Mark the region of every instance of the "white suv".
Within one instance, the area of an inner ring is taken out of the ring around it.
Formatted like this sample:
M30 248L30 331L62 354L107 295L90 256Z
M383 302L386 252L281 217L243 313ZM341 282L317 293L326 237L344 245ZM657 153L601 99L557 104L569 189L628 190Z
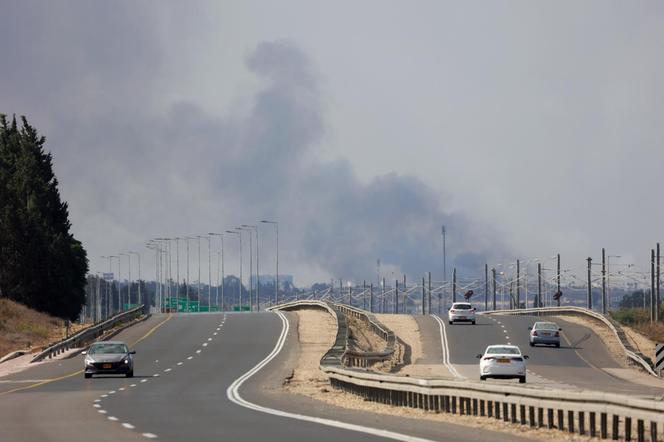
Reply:
M474 325L476 322L476 310L470 303L466 302L455 302L449 310L448 315L448 320L449 324L453 324L455 322L470 322Z

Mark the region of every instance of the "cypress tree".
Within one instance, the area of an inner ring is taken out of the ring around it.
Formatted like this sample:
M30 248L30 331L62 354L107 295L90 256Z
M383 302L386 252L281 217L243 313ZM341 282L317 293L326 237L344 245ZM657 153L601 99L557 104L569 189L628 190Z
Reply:
M61 200L52 166L52 155L44 149L45 140L22 116L20 128L14 116L10 124L4 116L0 116L0 211L0 295L10 298L41 311L65 318L76 319L85 300L85 278L88 268L86 253L81 244L71 233L67 203Z

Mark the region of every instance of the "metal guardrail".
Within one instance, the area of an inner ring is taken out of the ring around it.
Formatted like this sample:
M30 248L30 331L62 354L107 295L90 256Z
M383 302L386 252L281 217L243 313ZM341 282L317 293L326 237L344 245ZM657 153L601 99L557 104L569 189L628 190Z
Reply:
M337 334L334 345L322 358L321 365L332 365L368 368L376 363L390 360L395 351L396 338L393 332L376 319L374 315L363 310L345 305L322 301L308 300L300 300L269 307L268 310L291 310L304 307L319 307L325 309L337 319ZM352 316L362 321L378 336L386 343L385 350L378 352L368 352L356 351L349 349L348 341L350 336L347 317Z
M664 402L641 399L609 393L548 389L452 380L427 380L372 373L360 370L321 365L321 369L328 375L334 387L361 396L365 399L386 404L422 409L428 411L487 417L534 427L541 427L595 437L631 440L634 433L639 441L645 440L645 432L649 431L651 441L658 441L658 429L664 428Z
M319 301L300 301L284 305L285 309L314 304L326 309L337 318L338 330L335 344L320 360L320 369L327 374L333 387L361 396L366 400L397 406L416 408L428 411L485 417L539 428L544 427L561 431L594 437L630 440L635 436L638 441L645 441L647 431L651 441L657 441L659 432L664 430L664 402L608 393L564 390L537 387L506 385L455 380L429 380L383 374L355 368L344 367L348 331L345 321L346 314L363 314L361 310ZM578 314L586 314L585 309L579 309ZM520 313L534 314L524 309Z
M628 341L625 333L617 322L610 318L586 308L570 306L563 306L559 307L549 307L506 310L499 310L487 311L479 313L485 315L501 314L514 315L554 315L567 314L585 316L591 317L602 322L614 333L621 345L626 356L644 368L650 374L656 377L659 377L648 362L646 356L636 351Z
M31 363L55 356L72 348L78 348L96 338L100 336L105 332L114 328L120 323L135 319L143 314L144 306L142 305L116 315L104 321L83 330L47 348L35 356L31 361Z

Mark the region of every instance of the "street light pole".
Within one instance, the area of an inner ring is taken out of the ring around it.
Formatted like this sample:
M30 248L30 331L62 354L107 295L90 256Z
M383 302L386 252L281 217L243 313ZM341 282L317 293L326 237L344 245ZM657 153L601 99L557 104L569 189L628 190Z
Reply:
M133 251L129 251L126 253L137 255L138 259L138 304L140 305L142 300L141 293L141 258L140 253Z
M279 278L279 223L275 221L266 220L262 220L261 223L272 224L275 226L276 232L276 267L275 290L275 304L279 303L278 302Z
M249 294L249 300L250 310L253 311L253 303L252 299L253 285L252 277L253 273L253 239L252 230L248 228L240 227L235 228L239 231L246 231L249 236L250 259L250 263ZM255 299L255 292L253 295Z
M254 230L256 237L256 297L257 311L260 311L260 283L259 260L259 232L258 225L243 225L243 227L250 228Z
M226 233L238 235L239 245L239 275L238 294L239 310L242 311L242 260L243 262L242 255L242 235L237 231L231 230L227 230Z

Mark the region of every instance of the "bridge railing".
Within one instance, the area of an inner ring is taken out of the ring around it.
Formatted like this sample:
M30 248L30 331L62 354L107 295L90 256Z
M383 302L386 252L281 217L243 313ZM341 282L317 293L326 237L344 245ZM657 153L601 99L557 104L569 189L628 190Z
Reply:
M101 336L106 332L114 328L119 324L130 321L144 314L144 306L142 305L118 314L104 321L92 326L88 327L73 335L47 348L36 355L30 362L37 362L47 358L51 358L72 348L79 348L97 338Z
M591 318L601 322L608 327L618 340L626 356L644 369L650 374L654 376L659 377L653 369L646 356L636 350L629 342L625 333L617 322L610 318L602 314L586 308L571 306L562 306L560 307L549 307L507 310L499 310L489 311L478 313L484 315L527 315L542 316L571 315Z

